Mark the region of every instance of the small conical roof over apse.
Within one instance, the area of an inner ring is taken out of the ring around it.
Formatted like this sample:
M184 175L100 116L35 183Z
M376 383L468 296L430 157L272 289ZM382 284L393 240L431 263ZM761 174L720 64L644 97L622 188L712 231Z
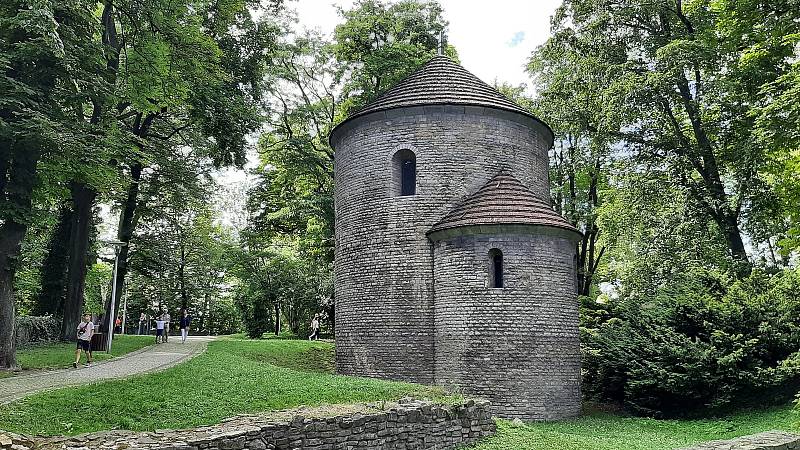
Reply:
M357 117L376 112L405 107L437 105L449 105L486 107L515 112L531 118L540 123L552 133L547 125L528 111L522 108L499 92L498 90L486 83L446 56L439 55L432 58L407 77L389 89L372 102L354 113L340 125Z
M549 202L540 198L509 172L504 171L494 177L475 193L469 196L430 229L427 234L442 230L469 226L492 225L534 225L558 228L578 233L577 229L553 209Z

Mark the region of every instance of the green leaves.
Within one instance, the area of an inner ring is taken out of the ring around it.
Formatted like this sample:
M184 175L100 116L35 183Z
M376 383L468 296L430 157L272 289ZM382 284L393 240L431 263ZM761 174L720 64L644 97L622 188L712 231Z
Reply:
M709 408L721 408L753 401L763 404L773 398L784 398L786 385L800 380L798 361L800 296L800 273L795 270L772 276L756 271L748 278L731 284L701 271L694 271L657 290L651 297L621 301L612 306L614 318L582 334L585 346L585 388L590 395L600 399L620 401L635 413L659 417L688 415Z
M340 64L336 74L337 80L343 82L343 94L354 99L345 111L351 112L368 103L436 54L439 44L447 25L440 5L433 1L413 1L407 0L391 3L374 0L360 0L349 10L339 9L345 21L336 27L332 52ZM448 47L448 54L455 56L455 50Z

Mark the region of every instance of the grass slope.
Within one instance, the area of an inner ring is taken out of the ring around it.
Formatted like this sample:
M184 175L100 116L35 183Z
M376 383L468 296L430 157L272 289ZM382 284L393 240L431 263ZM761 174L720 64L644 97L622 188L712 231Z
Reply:
M69 367L74 360L75 343L58 342L21 349L17 353L18 363L23 370L33 370L63 368ZM116 356L120 356L153 344L155 338L148 336L122 335L116 335L113 342L111 354L104 352L93 352L94 361L104 360ZM86 361L82 354L82 362Z
M332 359L333 348L331 344L303 341L273 340L255 341L224 339L211 342L207 352L185 363L162 372L75 388L69 388L38 394L0 408L0 429L41 435L72 434L111 429L150 430L169 428L181 428L214 423L236 414L282 409L304 405L347 403L397 399L408 395L434 397L441 395L441 390L412 384L333 375L321 372ZM302 371L310 368L316 372Z
M719 419L695 420L660 420L619 416L607 413L595 414L570 421L539 423L517 426L507 421L498 421L498 435L481 442L474 450L552 450L662 450L679 448L710 440L727 439L774 429L798 432L798 418L792 407L787 406L755 411L745 411Z
M257 341L237 339L222 339L210 343L208 352L188 362L163 372L78 388L70 388L36 395L4 407L0 407L0 429L37 434L72 434L109 429L152 430L162 428L181 428L213 423L236 414L289 408L301 405L331 404L395 399L408 395L442 398L440 390L417 385L332 375L333 347L327 343L273 339ZM779 408L742 412L724 418L704 420L659 420L627 417L606 413L595 413L575 420L550 423L538 423L516 426L507 421L498 421L498 434L480 443L474 450L650 450L673 449L708 440L725 439L772 429L799 431L796 416L791 405Z

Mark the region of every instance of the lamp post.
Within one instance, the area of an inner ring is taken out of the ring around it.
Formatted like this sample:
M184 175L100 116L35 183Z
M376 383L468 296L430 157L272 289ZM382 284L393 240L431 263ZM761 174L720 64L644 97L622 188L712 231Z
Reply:
M107 243L115 247L115 260L112 279L112 295L110 305L111 306L108 321L109 324L108 329L107 352L111 352L114 329L115 317L117 279L119 256L121 248L127 245L127 243L119 241L112 241Z

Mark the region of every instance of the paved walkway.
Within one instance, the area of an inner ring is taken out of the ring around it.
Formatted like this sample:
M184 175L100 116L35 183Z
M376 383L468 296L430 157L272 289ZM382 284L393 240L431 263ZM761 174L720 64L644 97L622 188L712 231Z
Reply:
M66 369L43 372L0 379L0 404L4 404L41 391L58 388L86 384L105 380L122 378L139 374L160 371L192 358L204 351L208 343L213 337L198 336L188 338L186 344L181 344L179 336L171 336L168 343L151 346L124 356L95 363L89 367L80 366L76 369Z

